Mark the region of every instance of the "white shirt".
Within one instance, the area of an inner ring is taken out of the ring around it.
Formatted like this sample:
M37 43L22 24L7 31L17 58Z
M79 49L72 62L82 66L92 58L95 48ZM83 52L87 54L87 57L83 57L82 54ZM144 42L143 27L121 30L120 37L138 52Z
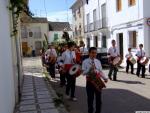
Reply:
M136 56L141 57L145 57L145 52L146 51L142 50L139 49L136 54Z
M132 57L134 55L130 52L128 53L127 53L125 57L128 58Z
M57 54L55 49L49 49L44 53L49 57L49 56L53 56L57 57Z
M88 58L89 59L84 60L82 64L82 67L83 75L89 76L87 75L92 66L93 63L91 62L93 62L92 59ZM101 63L98 59L94 59L94 63L96 70L96 72L102 72L102 68ZM102 78L105 80L108 78L104 75L102 75Z
M108 55L109 53L111 57L118 57L116 56L120 55L118 50L117 47L110 47L108 51Z
M74 59L76 59L76 56L74 51L71 51L67 49L66 51L62 53L62 59L64 62L64 64L74 64L73 58Z

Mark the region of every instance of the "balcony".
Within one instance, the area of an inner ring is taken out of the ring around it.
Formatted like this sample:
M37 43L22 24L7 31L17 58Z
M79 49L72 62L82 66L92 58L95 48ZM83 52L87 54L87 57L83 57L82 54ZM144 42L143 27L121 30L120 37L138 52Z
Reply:
M101 19L101 27L104 28L108 27L108 21L107 23L108 19L106 18L107 17Z
M84 31L85 33L90 32L90 24L84 26Z
M98 21L94 21L94 31L98 30L100 27L100 23L101 25L100 20L96 20Z
M94 31L94 24L92 23L89 24L89 29L90 31Z

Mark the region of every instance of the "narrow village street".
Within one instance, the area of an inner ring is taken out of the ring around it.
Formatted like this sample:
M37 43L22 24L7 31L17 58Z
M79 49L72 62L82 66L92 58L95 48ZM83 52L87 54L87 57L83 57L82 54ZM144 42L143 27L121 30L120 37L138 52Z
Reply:
M150 0L0 0L0 35L1 33L0 49L0 113L150 113L150 30Z
M16 111L16 113L59 113L59 110L55 107L54 98L57 98L52 88L47 85L49 84L45 81L44 76L42 72L43 67L42 69L41 61L39 57L35 58L25 58L23 59L24 75L23 85L21 97L21 102L20 102Z
M138 78L137 76L124 73L125 72L119 72L118 75L118 81L109 81L107 85L107 88L103 90L103 108L102 113L135 113L135 111L150 111L150 107L147 105L150 105L150 94L149 90L150 84L150 76L148 75L145 79L141 78ZM44 80L42 74L41 62L39 58L25 58L24 61L24 81L20 109L21 112L18 113L58 113L57 109L55 109L54 104L52 100L51 94L48 89L47 85ZM69 112L70 113L87 113L86 88L85 90L85 77L81 76L77 78L76 87L76 96L78 100L77 102L73 102L69 100L65 99L65 87L63 87L63 88L59 86L59 75L57 75L57 82L55 81L56 82L51 81L51 85L55 90L58 95L63 95L63 100L66 108ZM107 74L109 70L104 70L105 74Z

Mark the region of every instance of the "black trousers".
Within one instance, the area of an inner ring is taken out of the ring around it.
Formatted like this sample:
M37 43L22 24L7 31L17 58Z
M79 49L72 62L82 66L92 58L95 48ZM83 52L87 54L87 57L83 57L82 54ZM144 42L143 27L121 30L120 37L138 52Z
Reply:
M68 74L70 73L66 73L67 82L66 89L66 95L70 96L68 95L72 96L70 97L73 98L75 97L75 90L76 78L70 75ZM71 90L71 95L70 93Z
M117 67L111 64L110 65L110 69L109 70L108 77L111 78L113 72L113 79L116 80L117 79L117 75L118 69Z
M144 64L143 66L142 64L138 62L137 67L137 71L136 75L139 76L142 69L142 77L145 77L145 73L146 69Z
M55 78L55 62L54 64L48 63L48 67L49 65L48 70L48 71L51 77L54 78Z
M61 72L60 73L60 85L65 85L66 83L66 74Z
M94 109L93 108L94 94L96 98L95 97L96 101L96 107L95 105L96 110L95 113L101 113L101 108L102 104L101 95L102 92L97 90L96 89L93 85L93 84L87 81L86 86L87 97L88 107L88 113L93 113Z
M131 72L133 75L134 71L134 65L128 60L126 62L127 64L126 68L126 70L127 74L130 66L131 68Z

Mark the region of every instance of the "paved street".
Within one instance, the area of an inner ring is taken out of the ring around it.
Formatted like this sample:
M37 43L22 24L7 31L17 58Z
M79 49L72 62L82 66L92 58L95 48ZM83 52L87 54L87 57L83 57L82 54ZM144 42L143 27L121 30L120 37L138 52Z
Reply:
M118 81L116 82L112 81L108 81L107 88L103 90L103 108L102 113L135 113L135 111L150 111L150 91L149 93L150 85L150 76L147 76L144 80L143 78L139 78L134 75L127 74L123 72L119 72L118 75ZM21 102L18 108L19 108L17 113L58 113L58 111L54 105L53 99L53 96L51 92L52 88L44 81L41 71L42 73L41 63L39 59L40 58L25 58L24 61L24 71L25 75L24 78L22 95ZM81 76L77 79L76 96L79 100L77 102L73 102L69 100L65 99L65 87L61 88L59 85L59 75L57 75L57 81L53 82L53 81L50 82L53 88L55 89L57 94L62 95L64 96L63 100L67 109L70 113L87 113L87 105L85 87L85 77ZM108 70L103 71L107 74Z
M55 106L53 100L52 90L48 90L50 89L47 85L43 77L42 72L42 68L41 63L39 58L24 58L23 62L24 68L24 79L22 92L21 101L18 107L18 109L16 113L58 113L58 111Z
M150 90L149 92L150 86L150 76L147 76L144 80L143 78L139 78L134 75L127 74L123 72L119 72L118 75L118 81L116 82L113 81L109 81L107 85L107 88L103 90L103 97L102 95L103 101L103 108L102 113L135 113L135 111L150 111ZM70 112L71 113L87 113L87 103L86 99L85 82L85 78L82 76L80 76L77 80L76 86L77 84L76 91L76 96L78 99L78 101L76 102L72 102L68 100L64 99L66 107ZM58 92L63 94L65 97L65 86L64 88L60 88L59 86L59 82L55 83L56 82L52 82L52 85L54 89ZM104 70L105 74L109 73L108 72L108 70Z

